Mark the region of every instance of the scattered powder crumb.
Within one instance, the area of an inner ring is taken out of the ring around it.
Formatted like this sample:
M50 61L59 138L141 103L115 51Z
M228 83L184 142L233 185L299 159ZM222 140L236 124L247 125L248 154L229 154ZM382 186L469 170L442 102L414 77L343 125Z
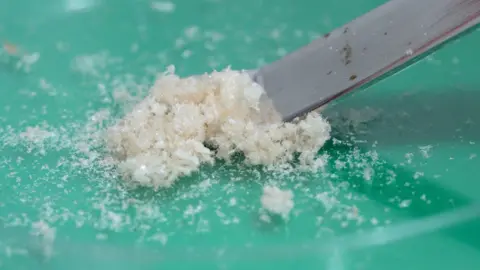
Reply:
M68 49L68 45L65 42L59 41L57 42L56 42L55 46L57 50L63 52L67 50Z
M272 30L270 34L270 37L273 39L279 39L281 34L281 33L280 29L276 28Z
M339 202L334 196L330 196L327 192L325 192L317 194L315 198L320 201L323 205L325 209L325 212L328 212L333 209L335 205L339 203Z
M365 181L371 181L372 179L372 177L374 173L373 169L370 167L368 167L364 169L364 173L363 177Z
M53 92L55 90L52 85L43 78L40 78L39 83L39 85L40 89L44 90L48 92Z
M257 67L260 67L266 64L266 60L262 58L260 58L256 60L256 63Z
M284 218L288 218L290 212L294 206L293 198L293 194L291 190L282 190L275 186L265 186L263 190L263 194L261 200L262 207L270 213L280 215Z
M332 125L334 125L338 128L344 133L354 132L357 133L365 133L369 132L367 125L372 122L379 119L381 115L382 110L372 108L367 106L363 108L359 109L350 108L346 110L337 112L333 112L333 115L331 115L332 121Z
M285 56L287 54L287 50L284 48L278 48L277 51L277 55L280 56Z
M197 233L205 233L210 231L210 228L209 221L205 219L200 219L197 224Z
M237 203L237 201L235 197L231 197L233 198L230 198L229 203L230 206L235 206Z
M7 53L9 55L18 58L18 62L16 63L16 67L18 70L22 70L27 73L30 72L31 66L36 63L39 59L40 58L40 54L36 52L32 53L28 53L23 50L18 46L12 43L6 42L4 42L2 48L0 49L0 53L3 51Z
M151 3L151 8L154 10L165 13L170 13L175 11L175 4L169 1L155 1Z
M409 207L412 201L410 200L404 200L400 202L399 207L401 208L405 208Z
M99 240L104 240L108 239L108 235L103 233L100 233L96 234L96 239Z
M424 176L424 173L422 172L415 172L413 178L416 179L417 179Z
M212 31L206 31L205 33L205 37L209 38L213 43L216 43L224 39L225 38L224 35L218 32Z
M16 68L18 69L22 69L26 72L30 72L31 66L36 63L39 59L40 58L40 54L38 53L31 53L33 54L28 54L22 55L20 60L21 61L17 62Z
M233 154L239 152L243 153L247 164L276 166L291 163L294 159L295 154L299 153L299 168L317 169L325 163L319 162L316 154L330 137L330 126L318 113L312 112L303 119L288 123L281 122L277 114L262 102L264 91L261 86L253 82L248 74L228 69L223 71L182 79L175 75L172 67L156 81L147 97L135 106L131 112L109 129L107 137L107 144L116 161L123 178L131 183L157 188L162 187L170 187L179 177L193 173L203 164L213 164L215 159L229 160Z
M259 216L260 221L267 223L270 223L271 221L271 219L267 214L263 213Z
M107 66L112 65L117 65L122 63L123 59L115 57L111 57L109 53L105 51L92 54L80 55L75 57L72 62L72 69L82 74L90 76L99 78L103 76L103 71Z
M130 48L130 50L133 54L134 53L138 52L139 47L138 43L133 43Z
M432 155L430 155L430 151L432 148L431 144L426 146L420 146L419 149L420 152L424 158L428 158Z
M342 169L346 167L346 163L340 160L335 160L335 168L338 170Z
M53 254L53 243L54 245L56 231L55 228L50 227L46 222L42 221L40 221L32 223L32 230L31 234L34 236L38 237L40 241L40 245L42 255L47 259L51 257Z
M157 233L151 237L151 240L160 242L162 245L166 245L166 244L168 240L168 235L164 233Z
M184 31L185 36L189 39L193 39L199 36L200 30L198 26L191 26L187 28Z
M113 100L117 103L125 103L133 100L133 98L129 92L125 89L121 88L119 89L114 89L112 96L113 96Z
M190 57L192 55L192 51L190 50L187 50L183 51L181 55L183 59L184 58L185 59Z
M175 40L175 48L183 48L181 47L185 46L186 43L184 39L180 38L179 38Z
M298 29L294 31L294 33L295 37L299 38L303 36L303 34L304 34L302 30L298 30Z
M33 127L27 127L25 131L21 133L20 132L20 137L31 142L37 143L41 142L50 137L54 136L54 134L37 126Z
M28 251L27 249L19 248L13 248L9 246L7 246L4 248L4 252L7 257L11 257L15 255L20 255L24 256L28 255ZM0 267L2 266L0 260Z
M413 159L414 155L413 153L406 153L405 156L406 159L408 164L411 164Z
M216 46L213 44L209 42L205 42L204 45L204 46L207 50L212 51L216 49Z

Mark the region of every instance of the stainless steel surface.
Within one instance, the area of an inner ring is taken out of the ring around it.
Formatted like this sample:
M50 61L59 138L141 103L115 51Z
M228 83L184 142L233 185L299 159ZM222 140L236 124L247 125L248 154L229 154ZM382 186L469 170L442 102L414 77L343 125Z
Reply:
M335 98L340 96L373 80L474 26L480 22L480 0L393 0L320 38L279 60L260 69L253 75L255 80L264 86L268 95L284 120L289 120L320 107Z

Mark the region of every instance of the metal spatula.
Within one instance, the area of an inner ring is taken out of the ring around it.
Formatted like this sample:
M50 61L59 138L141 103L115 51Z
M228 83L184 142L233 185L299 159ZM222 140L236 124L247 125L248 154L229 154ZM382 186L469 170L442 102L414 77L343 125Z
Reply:
M287 122L296 117L316 109L336 98L371 81L467 30L480 23L480 0L392 0L319 39L273 63L251 72L255 81L264 87L275 108Z

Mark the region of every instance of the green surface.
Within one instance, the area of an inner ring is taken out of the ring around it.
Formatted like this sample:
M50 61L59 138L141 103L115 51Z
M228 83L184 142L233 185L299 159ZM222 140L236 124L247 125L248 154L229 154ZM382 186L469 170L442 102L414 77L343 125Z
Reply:
M18 1L0 1L0 40L18 45L27 54L38 52L41 58L28 69L16 67L20 57L3 52L0 56L0 150L0 269L219 269L453 269L477 269L480 265L480 243L478 211L478 174L480 147L479 81L478 72L480 33L476 31L450 44L411 67L372 86L340 100L326 111L334 126L334 138L322 151L328 164L323 172L281 175L236 163L205 167L198 173L185 179L171 190L155 193L149 190L130 190L107 171L96 166L101 159L87 161L78 149L89 116L102 109L119 110L110 97L114 88L126 85L131 94L146 89L153 79L152 71L163 71L168 64L175 64L180 75L191 75L225 67L252 68L275 59L382 3L374 0L349 1L348 7L339 1L240 1L222 0L175 1L174 13L163 13L152 9L149 1L110 0ZM289 222L275 220L268 225L259 220L261 186L269 181L294 189L295 208ZM41 219L55 229L54 256L48 259L37 238L30 235L32 223ZM28 127L47 123L55 135L43 144L26 142L16 136ZM352 110L359 110L366 120L352 123ZM198 27L198 35L187 37L184 30ZM165 235L169 238L165 245L160 242ZM376 117L367 117L372 110Z

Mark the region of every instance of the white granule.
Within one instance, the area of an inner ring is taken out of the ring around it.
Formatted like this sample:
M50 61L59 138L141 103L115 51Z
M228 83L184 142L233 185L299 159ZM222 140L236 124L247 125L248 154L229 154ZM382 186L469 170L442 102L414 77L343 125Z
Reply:
M401 208L405 208L410 206L411 202L411 200L404 200L400 202L399 207Z
M197 26L189 26L191 27L187 27L184 31L185 36L189 39L193 39L197 37L199 35L200 31L199 27Z
M228 160L233 153L240 152L244 154L246 163L257 165L282 165L294 161L294 154L298 153L298 160L302 168L322 166L323 162L317 162L317 152L330 137L330 125L316 112L311 113L301 120L290 123L282 123L272 110L259 110L265 107L263 96L264 91L261 86L253 82L248 74L242 72L229 70L186 78L181 78L175 75L172 67L170 70L159 77L147 97L135 106L132 111L107 131L107 144L118 164L119 170L127 181L140 185L157 188L170 186L181 176L188 175L197 170L201 164L214 162L215 158Z
M30 54L26 54L22 55L19 62L17 62L16 68L18 69L22 69L26 72L30 72L31 66L36 63L39 59L40 58L40 54L38 53L34 53Z
M27 127L25 131L21 133L20 132L20 137L31 142L40 142L50 137L54 136L54 134L37 126L33 127Z
M32 230L31 234L39 238L41 246L40 245L42 255L47 259L51 257L53 254L53 246L54 244L56 231L55 228L50 227L47 223L41 220L41 221L36 222L32 223Z
M287 218L290 212L294 206L293 195L292 190L282 190L275 186L265 186L263 190L263 194L261 198L261 203L263 208L269 212L273 214L281 215L282 217Z
M430 151L432 148L432 146L431 145L427 145L425 146L419 146L419 149L424 158L430 158L431 154L430 156Z
M164 233L158 233L154 235L151 238L152 241L159 241L162 245L166 245L168 240L168 235L167 235Z
M175 4L169 1L155 1L151 3L151 8L155 10L160 12L169 13L174 12L175 8Z

